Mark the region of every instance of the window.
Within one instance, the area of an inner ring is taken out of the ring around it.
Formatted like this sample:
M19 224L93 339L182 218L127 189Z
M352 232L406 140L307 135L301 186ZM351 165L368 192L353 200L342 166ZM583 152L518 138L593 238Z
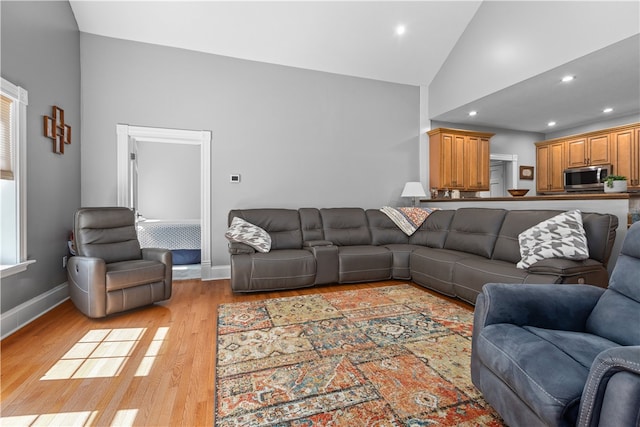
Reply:
M32 261L27 261L26 232L26 116L28 101L28 92L2 78L0 90L0 222L0 277L5 277L25 270Z

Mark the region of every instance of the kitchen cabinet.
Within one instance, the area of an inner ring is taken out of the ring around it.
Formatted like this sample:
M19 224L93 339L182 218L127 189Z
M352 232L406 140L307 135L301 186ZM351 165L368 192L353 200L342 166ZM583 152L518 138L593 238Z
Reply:
M627 177L628 190L640 190L640 126L627 127L629 128L618 129L611 133L610 155L613 167L613 174Z
M429 172L431 188L441 189L456 189L464 191L489 191L489 143L493 133L471 131L443 128L438 128L428 132L429 138L430 167Z
M537 193L564 192L564 187L563 172L566 167L565 154L565 145L564 141L557 141L553 142L542 142L536 143L536 153L537 175L536 189Z
M536 188L539 193L543 193L563 191L563 170L567 168L612 164L612 174L627 176L628 189L632 191L640 191L640 122L632 124L599 130L535 143L536 147L537 169L537 178Z
M465 178L466 188L475 191L488 191L490 188L490 166L489 139L475 136L468 136L465 141L465 154L468 165L466 169L467 175Z
M603 133L593 134L587 136L566 140L567 154L567 167L578 167L609 164L611 163L610 150L609 146L610 142L610 135L608 131Z

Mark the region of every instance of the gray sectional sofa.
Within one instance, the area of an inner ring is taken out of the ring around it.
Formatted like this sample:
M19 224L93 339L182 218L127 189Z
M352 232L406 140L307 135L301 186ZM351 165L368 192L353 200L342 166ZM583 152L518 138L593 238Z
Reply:
M513 210L478 208L463 208L456 210L441 210L433 212L413 235L408 236L385 214L377 209L345 208L302 208L296 209L239 209L229 211L228 221L238 217L267 231L271 239L271 250L266 253L256 252L250 245L234 242L229 244L231 263L231 285L235 293L300 288L323 284L367 282L394 279L409 280L440 293L474 303L484 284L489 282L550 284L559 283L586 283L606 287L608 282L607 263L613 246L618 220L613 214L581 213L588 245L590 259L579 261L557 258L540 261L525 269L516 268L516 264L520 259L518 236L521 232L562 212L551 210Z

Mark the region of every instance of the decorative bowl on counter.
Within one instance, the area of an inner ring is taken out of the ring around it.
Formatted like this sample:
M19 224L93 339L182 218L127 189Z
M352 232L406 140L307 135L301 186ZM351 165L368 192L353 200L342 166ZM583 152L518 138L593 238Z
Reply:
M507 191L514 197L521 197L528 193L529 189L508 189Z

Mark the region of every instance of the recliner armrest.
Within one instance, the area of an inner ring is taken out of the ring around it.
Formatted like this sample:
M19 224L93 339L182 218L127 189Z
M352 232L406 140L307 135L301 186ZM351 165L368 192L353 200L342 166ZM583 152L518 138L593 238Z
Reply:
M587 318L605 289L589 285L526 284L513 284L487 283L483 288L476 302L474 317L474 330L490 324L507 323L521 326L526 325L551 329L579 331L583 331Z
M164 299L170 299L172 292L172 270L173 266L172 257L172 253L169 249L155 248L142 248L142 258L146 260L151 260L160 262L165 265L164 286Z
M622 346L612 348L604 351L597 356L593 362L582 394L579 414L577 424L581 426L612 426L633 425L637 423L640 415L640 346Z
M565 276L570 276L589 273L601 270L604 268L601 262L591 259L580 261L557 258L552 258L539 261L529 267L527 271L534 274L549 274Z
M142 258L146 260L152 260L162 262L162 263L171 267L172 265L172 255L171 251L167 249L155 248L142 248Z
M104 317L106 314L106 264L103 259L94 257L74 256L68 259L67 270L69 282L69 291L72 299L79 310L89 317L96 318Z

